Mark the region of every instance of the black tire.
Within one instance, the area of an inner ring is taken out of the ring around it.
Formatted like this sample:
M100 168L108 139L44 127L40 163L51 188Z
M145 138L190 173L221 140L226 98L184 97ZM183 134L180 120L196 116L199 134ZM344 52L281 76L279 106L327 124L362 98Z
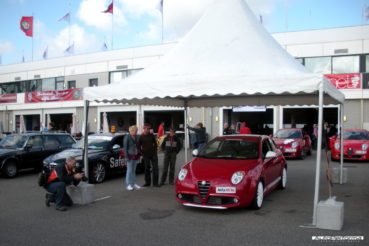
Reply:
M311 156L312 154L312 148L310 147L307 153L308 156Z
M300 159L303 160L304 160L306 156L306 152L303 148L300 155Z
M287 182L287 169L285 166L282 171L281 178L281 180L280 180L278 188L282 190L286 188Z
M101 183L105 180L106 176L106 167L103 162L98 162L93 165L90 172L90 181L93 183Z
M3 170L4 175L8 178L13 178L17 176L18 170L16 161L12 160L10 160L5 163L2 172Z
M252 208L258 210L256 209L260 209L262 206L264 198L264 187L263 182L259 180L259 181L256 187L255 192L254 198L252 204Z

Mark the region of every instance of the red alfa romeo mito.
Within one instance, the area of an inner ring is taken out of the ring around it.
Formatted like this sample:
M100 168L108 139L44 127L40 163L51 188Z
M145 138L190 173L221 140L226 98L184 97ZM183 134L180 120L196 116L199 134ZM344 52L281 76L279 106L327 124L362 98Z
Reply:
M297 158L304 159L307 155L311 155L312 151L312 145L310 137L306 134L303 134L302 129L294 128L288 129L279 129L274 135L273 139L277 146L282 152L286 158Z
M186 206L220 209L248 206L252 205L256 210L262 207L264 196L279 186L282 190L286 187L287 177L287 164L281 151L276 148L270 137L259 135L233 135L218 137L211 141L198 152L194 151L196 156L193 160L183 166L180 171L176 180L176 198L178 202Z
M362 129L348 129L343 131L343 142L344 160L360 160L369 161L369 131ZM340 160L340 137L335 136L330 139L331 157L332 160Z

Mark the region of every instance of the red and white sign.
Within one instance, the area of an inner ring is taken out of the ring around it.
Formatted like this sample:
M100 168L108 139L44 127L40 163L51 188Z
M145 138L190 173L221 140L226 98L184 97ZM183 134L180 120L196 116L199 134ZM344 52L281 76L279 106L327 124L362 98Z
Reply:
M80 89L69 89L71 90L50 91L29 92L25 93L25 102L28 103L52 102L59 101L81 100L82 100L82 90Z
M362 80L361 73L352 73L348 74L329 74L323 75L338 89L361 89L362 87Z
M17 101L17 94L7 94L3 95L0 95L0 103L16 103Z

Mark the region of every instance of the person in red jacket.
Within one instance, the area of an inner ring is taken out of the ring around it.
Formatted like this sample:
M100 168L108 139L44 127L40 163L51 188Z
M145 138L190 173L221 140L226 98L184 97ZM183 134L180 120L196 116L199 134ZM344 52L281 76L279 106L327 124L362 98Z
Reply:
M160 139L160 137L165 136L164 127L164 122L161 122L158 128L158 133L157 135Z
M242 122L241 125L241 127L239 131L239 134L251 134L251 130L247 127L246 126L246 122Z

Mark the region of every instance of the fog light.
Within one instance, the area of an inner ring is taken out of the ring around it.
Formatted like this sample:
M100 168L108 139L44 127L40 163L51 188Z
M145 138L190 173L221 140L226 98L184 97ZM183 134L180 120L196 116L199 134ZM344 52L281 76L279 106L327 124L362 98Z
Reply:
M240 201L236 198L233 199L234 203L238 203Z
M181 199L182 199L182 194L178 194L178 198Z

